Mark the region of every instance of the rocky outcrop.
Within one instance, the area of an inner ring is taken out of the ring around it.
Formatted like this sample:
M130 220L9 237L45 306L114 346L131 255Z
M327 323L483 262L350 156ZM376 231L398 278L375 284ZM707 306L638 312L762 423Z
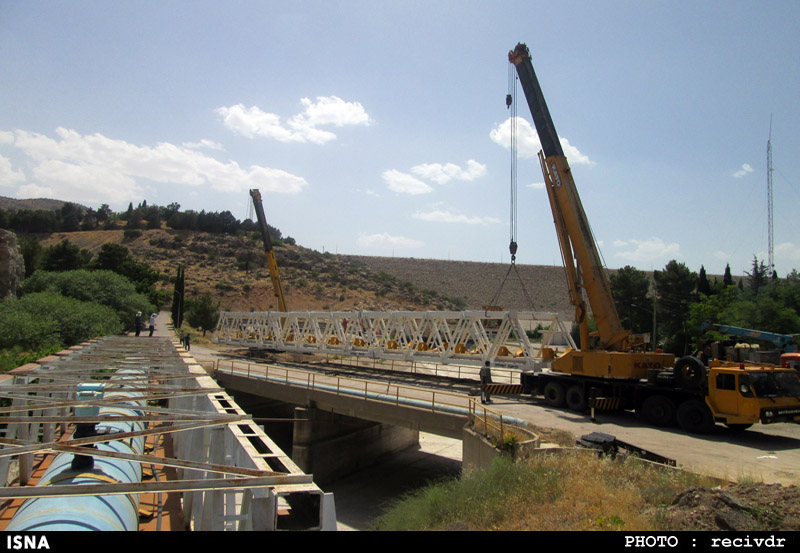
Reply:
M25 274L25 267L24 260L19 250L15 234L6 230L0 229L0 298L4 298L10 295L15 296L23 281Z

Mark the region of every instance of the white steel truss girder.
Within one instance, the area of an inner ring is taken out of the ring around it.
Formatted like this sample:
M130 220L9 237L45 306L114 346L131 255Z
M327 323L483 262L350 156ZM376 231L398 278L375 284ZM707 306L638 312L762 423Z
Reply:
M354 355L383 359L481 365L485 362L534 370L541 366L541 348L550 346L557 335L562 337L562 343L575 349L575 344L557 314L531 311L389 312L360 311L356 312L222 312L214 336L215 342L241 346L291 352ZM540 326L547 328L541 346L533 347L527 334Z

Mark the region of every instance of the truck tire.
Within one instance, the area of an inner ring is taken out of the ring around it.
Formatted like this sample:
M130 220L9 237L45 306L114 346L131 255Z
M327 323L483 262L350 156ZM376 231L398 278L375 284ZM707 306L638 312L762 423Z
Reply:
M643 403L641 407L642 417L648 424L659 427L666 427L674 425L676 421L676 413L677 409L674 402L668 397L661 395L654 395L647 398Z
M696 400L689 400L680 404L677 410L677 420L682 429L690 433L703 434L708 433L713 429L715 425L711 411L702 401Z
M543 393L545 400L550 406L557 407L563 406L565 401L565 391L562 384L554 381L549 381L544 388Z
M573 385L566 390L565 401L568 408L575 411L582 412L586 411L588 405L584 388L582 385Z
M700 388L705 384L706 378L706 368L702 361L695 357L691 356L686 356L679 359L674 365L673 372L678 385L684 388L695 389Z

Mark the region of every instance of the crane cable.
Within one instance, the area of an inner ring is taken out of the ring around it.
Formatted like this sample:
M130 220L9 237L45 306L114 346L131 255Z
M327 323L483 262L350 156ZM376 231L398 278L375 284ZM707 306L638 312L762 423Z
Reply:
M509 111L510 129L510 181L510 236L509 249L511 256L511 264L497 291L491 299L488 305L494 305L500 296L510 274L513 269L519 280L523 293L531 308L535 311L535 307L515 264L518 245L516 241L517 233L517 110L515 101L517 76L515 66L509 63L508 92L506 99L506 106Z
M517 78L513 64L509 64L508 72L509 70L508 92L506 99L506 105L510 112L510 176L510 237L509 250L511 254L511 264L515 264L517 245L516 239L517 235L517 109L515 100L516 92L516 82Z

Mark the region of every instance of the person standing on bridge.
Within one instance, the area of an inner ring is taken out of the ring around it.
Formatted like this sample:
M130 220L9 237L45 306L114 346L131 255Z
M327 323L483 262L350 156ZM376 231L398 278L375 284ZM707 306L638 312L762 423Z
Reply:
M484 364L479 373L481 385L481 399L482 403L491 403L490 394L487 386L492 383L491 370L490 361L486 360Z
M135 336L139 337L142 327L142 315L141 311L136 313L135 322Z
M149 319L149 336L153 336L157 314L156 313L152 313Z

